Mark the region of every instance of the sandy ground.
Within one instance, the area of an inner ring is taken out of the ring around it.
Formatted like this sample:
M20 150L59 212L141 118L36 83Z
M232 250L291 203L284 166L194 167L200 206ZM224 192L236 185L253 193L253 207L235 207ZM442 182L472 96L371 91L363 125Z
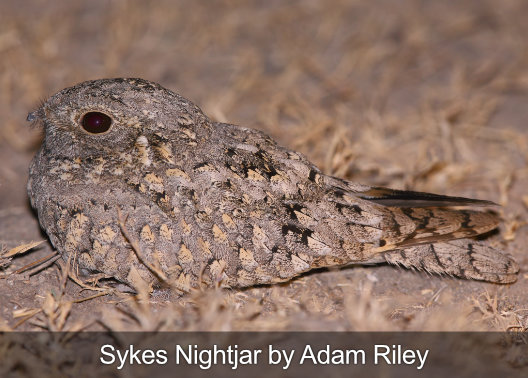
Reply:
M28 165L40 142L41 131L26 124L25 117L46 96L80 81L104 77L141 77L157 82L196 102L211 118L263 130L285 145L300 151L327 173L364 183L491 200L501 204L502 225L486 241L511 253L522 269L515 284L503 286L424 274L388 266L351 268L311 273L287 284L236 291L200 290L178 299L163 291L137 297L126 293L96 289L73 282L63 263L41 264L53 251L47 241L27 252L0 261L0 330L260 330L525 330L528 326L528 264L526 223L528 218L528 38L528 4L525 0L441 2L437 1L211 1L148 2L108 1L16 1L7 0L0 5L0 223L0 243L4 254L17 246L46 239L28 203L26 187Z

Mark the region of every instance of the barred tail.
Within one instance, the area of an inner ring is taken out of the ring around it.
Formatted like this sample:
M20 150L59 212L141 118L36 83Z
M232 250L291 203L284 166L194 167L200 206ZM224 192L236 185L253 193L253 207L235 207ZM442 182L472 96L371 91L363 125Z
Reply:
M387 262L433 273L452 275L458 277L486 281L495 283L508 284L516 281L519 268L515 261L498 250L484 244L467 239L419 245L386 252L382 255Z

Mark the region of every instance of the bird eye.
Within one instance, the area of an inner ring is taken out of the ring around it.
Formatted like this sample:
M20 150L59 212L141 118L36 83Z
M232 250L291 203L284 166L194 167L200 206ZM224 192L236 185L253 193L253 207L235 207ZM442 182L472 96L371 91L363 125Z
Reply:
M103 113L99 112L88 112L82 117L81 122L81 127L89 133L94 134L98 134L103 133L109 130L112 124L112 119L107 115Z

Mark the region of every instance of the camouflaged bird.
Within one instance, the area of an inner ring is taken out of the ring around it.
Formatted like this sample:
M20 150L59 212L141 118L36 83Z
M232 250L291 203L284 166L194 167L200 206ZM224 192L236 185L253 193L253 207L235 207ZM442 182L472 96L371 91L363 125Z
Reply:
M196 105L160 85L140 79L104 79L85 82L58 92L27 118L44 124L45 137L41 148L31 163L28 190L32 205L36 208L40 222L55 248L65 257L74 256L79 266L135 286L141 280L154 284L161 278L184 287L219 283L232 288L286 281L313 268L387 262L429 272L500 283L514 283L519 268L513 260L492 247L466 238L488 232L497 226L497 217L491 213L452 207L493 205L486 201L366 186L325 175L302 155L281 146L262 132L210 120Z

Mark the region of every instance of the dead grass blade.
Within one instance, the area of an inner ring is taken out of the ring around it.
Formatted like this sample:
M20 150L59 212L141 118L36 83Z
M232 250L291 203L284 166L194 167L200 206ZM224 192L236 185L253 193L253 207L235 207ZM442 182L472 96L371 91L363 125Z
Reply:
M0 256L1 257L7 258L12 257L16 255L21 254L43 243L45 241L43 240L35 242L32 242L15 247L11 249L4 254Z

